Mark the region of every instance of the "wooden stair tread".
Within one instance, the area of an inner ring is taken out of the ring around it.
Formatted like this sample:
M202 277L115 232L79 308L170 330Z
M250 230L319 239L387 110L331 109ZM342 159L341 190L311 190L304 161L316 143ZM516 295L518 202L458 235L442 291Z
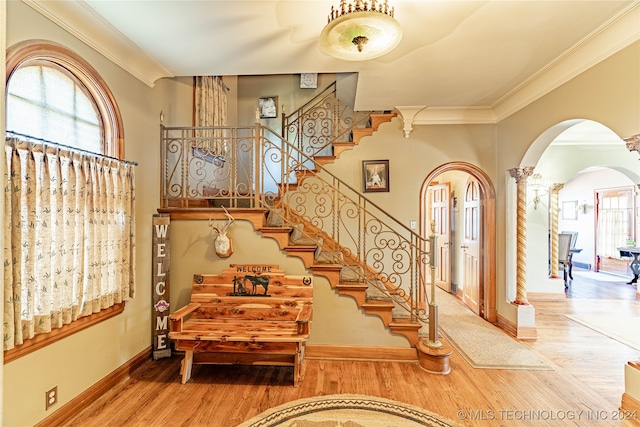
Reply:
M369 287L367 283L363 282L348 282L342 281L336 285L336 288L353 289L361 289L365 292Z
M352 139L354 144L358 144L359 143L361 138L366 136L370 136L374 133L374 129L372 128L366 127L368 128L353 128L352 131Z
M314 264L310 267L315 270L335 270L339 271L343 268L341 264Z
M369 127L363 127L361 128L354 128L353 127L352 132L361 134L365 135L369 135L373 134L374 130L373 128ZM356 142L354 141L353 141L354 143Z
M371 119L371 127L375 130L377 131L380 124L385 123L390 121L395 117L397 116L397 113L393 112L394 113L373 113L370 115Z
M292 227L286 226L262 226L260 229L261 232L272 233L290 233L292 229Z
M284 250L286 251L290 251L295 252L295 251L304 252L313 252L316 250L317 246L313 245L298 245L288 244L290 245L285 246Z
M334 156L328 156L316 155L315 157L314 155L314 160L320 165L322 166L333 163L336 159L336 157Z
M422 328L422 324L418 322L413 322L409 319L399 318L395 318L395 316L390 324L391 327L399 328L414 329L418 330Z
M395 308L395 303L383 300L375 300L367 299L363 305L363 307L382 308L387 307L391 309Z

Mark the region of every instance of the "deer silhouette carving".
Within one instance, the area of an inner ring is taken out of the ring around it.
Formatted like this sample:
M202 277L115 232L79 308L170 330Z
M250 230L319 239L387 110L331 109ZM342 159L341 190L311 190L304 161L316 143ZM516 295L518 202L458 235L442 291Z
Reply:
M227 235L229 227L235 220L229 213L224 206L222 206L228 219L224 226L220 228L216 226L211 218L209 218L209 226L216 235L214 242L215 251L218 256L222 258L226 258L230 256L233 252L233 243L231 237Z

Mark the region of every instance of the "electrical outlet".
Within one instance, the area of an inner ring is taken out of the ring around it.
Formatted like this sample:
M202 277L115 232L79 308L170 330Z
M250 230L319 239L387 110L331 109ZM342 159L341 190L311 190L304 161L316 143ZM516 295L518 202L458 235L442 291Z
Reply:
M57 403L58 399L58 393L57 386L56 386L46 392L45 395L45 402L46 410L47 410L52 406Z

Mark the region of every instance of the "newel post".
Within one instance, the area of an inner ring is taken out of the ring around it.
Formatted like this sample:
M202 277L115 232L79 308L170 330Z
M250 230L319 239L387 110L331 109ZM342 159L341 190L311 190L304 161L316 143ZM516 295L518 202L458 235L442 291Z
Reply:
M256 112L256 121L253 142L253 152L255 153L254 176L254 207L261 207L260 199L263 192L263 187L262 179L265 172L265 168L263 164L262 148L261 139L262 134L261 125L259 119L259 112Z

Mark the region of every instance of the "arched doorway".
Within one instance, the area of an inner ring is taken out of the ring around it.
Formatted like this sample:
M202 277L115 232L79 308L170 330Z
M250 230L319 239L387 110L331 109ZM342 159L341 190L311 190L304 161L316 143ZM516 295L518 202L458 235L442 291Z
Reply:
M462 274L474 274L470 269L477 268L478 278L478 291L476 296L464 294L464 285L461 290L461 297L468 300L468 305L473 305L472 300L476 301L475 311L486 320L493 323L497 322L496 299L496 285L495 190L488 176L476 166L465 162L450 162L436 168L428 174L421 187L420 200L420 234L427 239L431 232L431 220L435 222L439 242L438 246L440 270L437 274L439 286L449 292L453 291L457 293L458 289L447 288L449 266L452 272L459 265L463 265ZM465 176L462 188L457 183L459 190L451 191L451 186L447 184L449 178L453 179L456 174L455 181L460 181L461 176ZM458 233L457 227L452 229L458 222L463 224L460 239L451 239L451 233ZM471 242L477 242L477 257L469 256Z
M559 186L557 193L557 211L552 211L548 194L542 197L539 205L529 202L527 206L527 292L529 299L536 299L540 295L547 299L555 295L560 299L568 298L572 280L564 281L562 271L558 277L549 276L547 267L552 268L553 256L554 233L576 233L576 246L580 250L572 256L572 265L588 272L603 271L629 277L628 260L621 256L617 248L638 240L639 234L637 188L640 178L638 171L638 154L630 151L623 140L605 125L591 120L573 119L556 124L545 131L533 142L523 158L522 165L535 165L535 172L554 186ZM625 224L624 230L615 233L610 230L602 231L608 214L621 215ZM528 201L533 200L534 194L528 186Z

